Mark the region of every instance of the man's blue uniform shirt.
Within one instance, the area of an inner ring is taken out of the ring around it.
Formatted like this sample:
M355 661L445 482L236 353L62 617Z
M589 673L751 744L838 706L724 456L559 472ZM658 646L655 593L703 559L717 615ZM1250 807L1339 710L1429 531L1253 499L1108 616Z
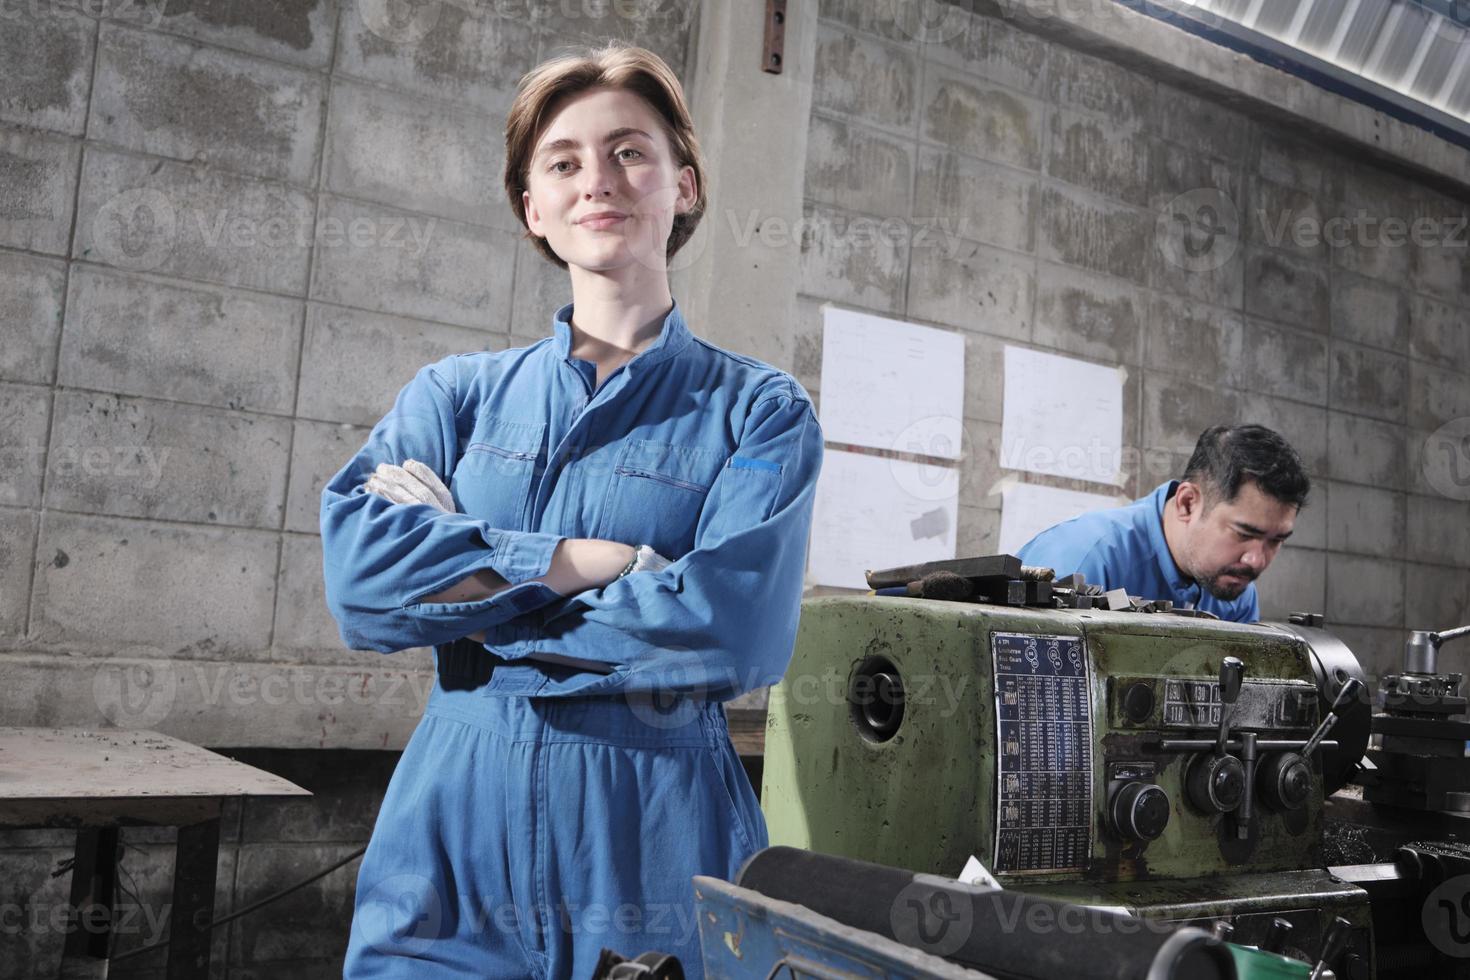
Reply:
M1168 548L1162 526L1163 507L1178 485L1178 480L1160 485L1155 491L1123 507L1086 513L1041 532L1019 550L1018 557L1027 565L1054 568L1060 578L1079 571L1089 583L1110 589L1123 588L1132 596L1173 601L1175 605L1201 609L1228 621L1255 622L1261 617L1255 583L1251 583L1236 600L1218 600L1180 572Z

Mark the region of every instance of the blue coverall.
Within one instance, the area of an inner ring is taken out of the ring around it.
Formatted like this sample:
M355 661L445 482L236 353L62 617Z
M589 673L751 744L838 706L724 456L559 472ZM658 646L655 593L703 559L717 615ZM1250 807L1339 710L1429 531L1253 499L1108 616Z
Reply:
M1164 483L1149 494L1123 507L1088 512L1043 531L1021 547L1017 556L1027 565L1053 568L1062 577L1081 571L1086 581L1108 589L1123 588L1132 596L1170 600L1177 606L1206 610L1223 620L1249 623L1259 621L1260 613L1256 587L1253 582L1234 600L1218 600L1178 569L1165 538L1162 523L1163 506L1178 487L1178 480Z
M788 374L694 338L675 306L654 342L595 389L595 365L569 356L571 306L554 318L554 336L527 348L450 357L420 371L359 452L323 489L321 518L327 600L348 646L385 652L435 645L438 678L428 706L394 773L361 869L345 973L349 977L586 977L604 946L629 956L655 949L677 954L690 978L702 975L691 875L733 877L744 860L767 842L764 820L730 742L720 702L782 678L793 648L822 437L807 395ZM537 582L562 537L592 537L650 546L674 562L664 571L638 573L568 598ZM419 459L446 480L461 514L389 502L361 488L378 463ZM489 599L447 605L422 600L481 569L492 569L512 585ZM461 638L483 629L485 644Z

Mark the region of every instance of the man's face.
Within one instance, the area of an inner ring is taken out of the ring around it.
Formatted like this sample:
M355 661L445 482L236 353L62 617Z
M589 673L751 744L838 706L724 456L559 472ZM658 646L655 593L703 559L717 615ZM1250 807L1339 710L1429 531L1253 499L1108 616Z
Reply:
M1233 501L1223 502L1191 483L1181 484L1175 494L1180 503L1179 515L1185 524L1185 572L1218 600L1234 600L1270 565L1286 539L1292 534L1298 508L1267 495L1252 481L1245 481Z

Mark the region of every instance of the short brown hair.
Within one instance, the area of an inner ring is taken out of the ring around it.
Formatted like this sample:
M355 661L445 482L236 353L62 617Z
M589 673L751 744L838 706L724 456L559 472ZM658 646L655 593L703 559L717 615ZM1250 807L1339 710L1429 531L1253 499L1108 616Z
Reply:
M658 115L679 165L693 167L697 193L696 201L688 212L675 215L665 254L670 258L689 240L702 217L707 204L705 169L685 97L677 76L659 56L645 49L616 43L545 61L522 78L507 118L504 183L511 206L539 253L562 268L568 267L543 238L531 234L526 219L523 195L527 188L530 162L538 136L556 108L569 97L598 87L629 91L643 98Z

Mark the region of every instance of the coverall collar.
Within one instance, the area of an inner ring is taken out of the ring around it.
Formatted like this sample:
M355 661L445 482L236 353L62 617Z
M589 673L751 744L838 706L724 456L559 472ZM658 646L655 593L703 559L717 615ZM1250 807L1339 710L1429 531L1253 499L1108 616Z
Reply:
M688 345L692 338L676 301L665 318L658 337L625 366L630 369L639 369L660 363L676 355ZM556 312L553 319L553 326L556 351L560 357L570 363L574 360L570 355L572 332L570 323L573 313L573 304L567 304Z
M1163 508L1176 490L1180 481L1170 480L1161 485L1150 495L1153 499L1152 512L1157 519L1148 522L1148 533L1153 544L1160 571L1165 581L1169 583L1177 593L1194 588L1198 584L1182 573L1173 558L1163 528Z

